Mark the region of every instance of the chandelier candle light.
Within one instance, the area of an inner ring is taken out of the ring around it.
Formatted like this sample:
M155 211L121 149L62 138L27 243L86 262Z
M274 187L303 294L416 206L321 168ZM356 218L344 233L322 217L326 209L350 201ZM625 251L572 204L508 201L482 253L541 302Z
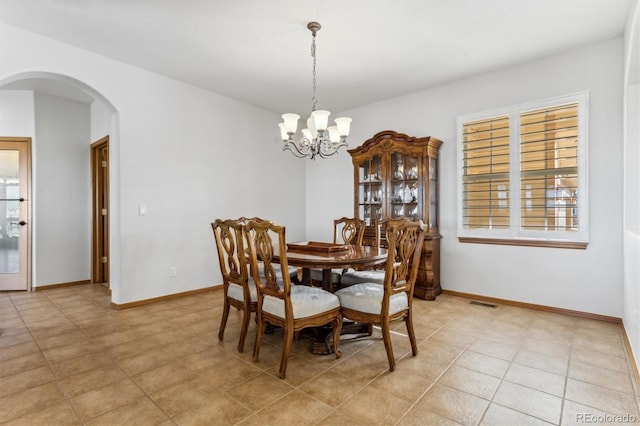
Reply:
M325 158L336 154L340 148L347 145L346 139L349 134L351 118L345 117L335 118L335 126L327 126L330 112L325 110L316 110L316 35L322 26L316 22L309 22L307 28L311 31L313 36L311 48L311 55L313 59L313 92L311 113L307 121L307 128L302 129L302 136L298 141L294 140L300 116L298 114L288 113L282 115L284 122L279 124L282 139L284 144L283 151L289 150L298 158L309 157L314 160L318 156Z

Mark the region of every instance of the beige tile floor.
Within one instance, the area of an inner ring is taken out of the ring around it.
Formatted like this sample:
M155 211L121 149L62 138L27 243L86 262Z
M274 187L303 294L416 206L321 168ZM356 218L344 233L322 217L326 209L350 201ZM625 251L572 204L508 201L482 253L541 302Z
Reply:
M402 322L392 337L397 361L396 372L388 373L383 343L377 330L371 339L342 343L342 358L312 355L309 351L310 340L302 338L295 342L286 380L277 379L281 332L266 336L259 363L251 361L254 327L252 323L245 353L237 353L239 314L232 311L223 343L217 339L223 292L216 291L119 311L110 308L110 297L100 285L86 285L41 291L0 293L0 424L45 425L181 425L185 424L302 425L517 425L621 423L639 419L637 387L625 351L619 325L509 306L486 307L470 304L468 299L442 295L432 302L416 300L414 306L419 355L412 358Z

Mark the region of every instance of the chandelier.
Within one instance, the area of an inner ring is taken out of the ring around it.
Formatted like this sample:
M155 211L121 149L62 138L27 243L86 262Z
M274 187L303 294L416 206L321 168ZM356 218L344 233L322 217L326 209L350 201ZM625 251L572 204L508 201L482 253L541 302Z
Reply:
M283 151L290 150L297 158L309 157L313 160L318 156L325 158L336 154L341 147L347 146L346 138L349 134L351 118L341 117L335 119L335 126L328 126L330 112L325 110L316 110L316 34L322 28L318 22L311 22L306 26L312 33L311 55L313 59L313 92L311 113L307 121L307 127L301 130L302 135L298 140L294 139L300 117L298 114L288 113L282 115L284 122L279 124L282 139L284 144Z

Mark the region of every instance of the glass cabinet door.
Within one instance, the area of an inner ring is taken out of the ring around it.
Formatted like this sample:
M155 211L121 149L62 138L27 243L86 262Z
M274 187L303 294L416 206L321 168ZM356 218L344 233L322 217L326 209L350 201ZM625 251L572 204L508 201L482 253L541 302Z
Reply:
M391 205L390 214L392 218L406 217L412 220L417 220L421 218L421 209L418 178L419 176L419 164L418 157L394 152L391 156L390 201Z
M376 221L381 221L383 216L382 205L382 200L384 196L384 190L382 176L382 158L379 156L373 156L370 161L365 162L359 165L358 188L358 203L359 217L363 219L368 226Z
M428 224L430 228L433 227L438 228L438 221L437 212L438 208L437 204L438 196L437 192L438 186L438 179L437 160L432 157L429 161L429 172L428 170L429 178L429 222Z

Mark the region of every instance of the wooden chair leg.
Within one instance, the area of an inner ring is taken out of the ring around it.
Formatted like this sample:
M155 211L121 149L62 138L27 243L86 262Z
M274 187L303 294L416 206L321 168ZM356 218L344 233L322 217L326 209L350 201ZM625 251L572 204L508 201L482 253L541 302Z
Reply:
M250 305L245 304L242 321L241 325L241 329L239 342L238 347L238 352L242 353L244 349L244 345L250 321L251 311Z
M333 329L333 350L337 358L341 358L340 343L340 338L343 319L342 315L339 315L336 319L332 321Z
M286 377L286 373L287 363L289 355L292 345L293 335L293 331L291 327L284 327L284 337L283 348L280 366L279 375L280 379L284 379Z
M264 325L265 323L261 315L258 315L258 320L256 333L255 344L254 342L253 361L258 363L259 359L259 353L263 335L264 333Z
M218 335L219 340L222 341L223 339L230 308L230 306L225 296L224 306L221 321L220 327Z
M389 366L389 370L392 372L395 368L395 361L393 352L391 339L388 321L385 325L384 320L381 326L382 332L385 348L387 355Z
M412 351L412 356L416 356L418 354L418 350L413 324L411 312L410 311L405 319L405 321L408 335L410 340Z

